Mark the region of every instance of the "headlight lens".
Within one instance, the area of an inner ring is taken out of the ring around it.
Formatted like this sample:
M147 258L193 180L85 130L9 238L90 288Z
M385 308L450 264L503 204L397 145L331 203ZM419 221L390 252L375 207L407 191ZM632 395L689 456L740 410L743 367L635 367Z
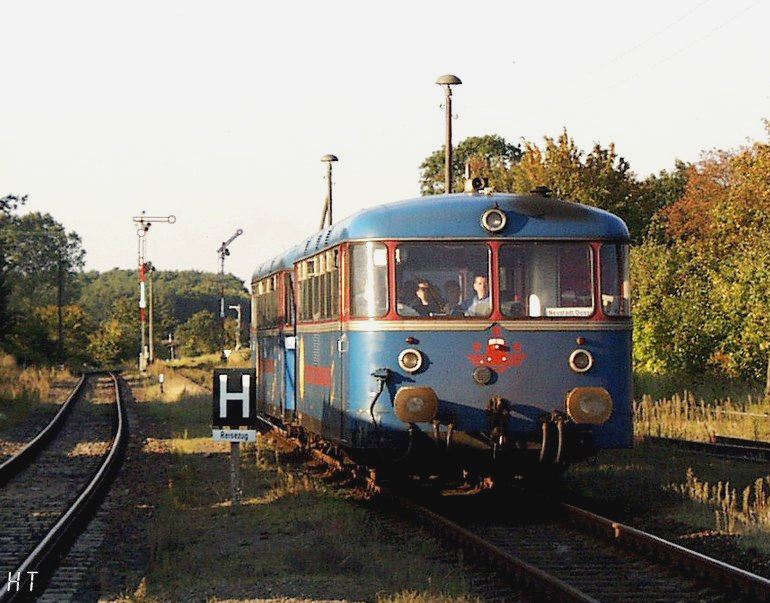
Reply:
M496 209L490 209L484 212L481 217L481 224L484 229L492 233L500 232L505 226L507 221L507 217L503 211Z
M428 387L406 386L399 389L396 394L394 400L394 410L399 419L406 423L428 422L434 419L438 410L438 400L435 391Z
M579 373L584 373L591 369L594 363L594 359L592 355L589 351L582 349L578 349L573 351L569 358L568 364L573 371Z
M611 416L613 407L613 402L609 393L606 389L598 387L582 387L574 389L568 393L566 404L567 413L575 423L584 424L595 424L597 425L605 423Z
M417 372L422 367L424 359L422 353L418 350L409 348L404 350L399 354L398 361L400 367L405 371L411 373Z

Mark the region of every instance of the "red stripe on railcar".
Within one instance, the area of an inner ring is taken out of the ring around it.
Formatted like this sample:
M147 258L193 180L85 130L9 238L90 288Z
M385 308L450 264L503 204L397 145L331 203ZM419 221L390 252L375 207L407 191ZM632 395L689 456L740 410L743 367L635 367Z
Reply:
M308 384L327 387L331 387L332 382L331 373L331 368L329 367L306 365L305 368L305 382Z

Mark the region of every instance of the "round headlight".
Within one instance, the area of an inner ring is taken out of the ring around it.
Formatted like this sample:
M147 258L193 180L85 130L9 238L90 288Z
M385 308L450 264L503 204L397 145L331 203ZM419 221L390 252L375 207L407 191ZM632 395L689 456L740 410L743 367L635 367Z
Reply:
M594 424L599 425L604 423L611 417L613 406L612 398L605 388L595 387L586 387L584 388L576 388L569 392L567 396L566 405L567 412L574 422L580 424Z
M406 372L413 373L419 370L423 364L423 356L421 352L415 349L405 349L399 354L398 361L400 367Z
M582 349L578 349L573 351L569 358L568 364L572 370L578 373L584 373L591 369L594 363L594 359L592 355L589 351Z
M492 233L500 232L505 226L507 221L507 217L505 213L495 207L494 209L490 209L484 212L481 217L481 224L484 229Z

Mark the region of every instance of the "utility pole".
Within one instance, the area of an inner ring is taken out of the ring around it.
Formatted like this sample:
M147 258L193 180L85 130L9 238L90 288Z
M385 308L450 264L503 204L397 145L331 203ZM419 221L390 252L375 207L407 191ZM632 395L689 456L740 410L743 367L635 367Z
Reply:
M332 163L338 161L338 158L332 154L322 156L321 161L327 163L327 194L319 230L322 230L326 224L326 219L328 215L328 223L330 227L333 222L332 205Z
M176 222L176 218L174 215L164 216L146 216L144 209L140 216L134 216L132 219L137 229L139 280L140 335L141 337L141 347L139 357L139 367L140 371L144 371L149 358L151 362L152 359L146 343L146 331L147 317L145 311L147 307L146 290L146 257L147 253L146 240L147 233L153 223L167 223L172 224Z
M765 396L769 401L770 399L770 355L769 353L768 358L767 370L766 379Z
M63 326L63 298L64 276L64 270L62 252L61 247L59 250L57 284L57 354L58 360L61 364L64 359Z
M236 305L231 305L227 307L236 311L237 315L237 320L236 341L235 350L241 350L241 342L240 338L241 332L241 320L242 312L240 304Z
M462 84L462 81L456 76L449 74L438 77L436 84L445 86L445 185L445 193L452 193L452 166L453 162L452 155L452 93L451 86Z
M220 347L221 351L220 360L224 363L227 359L225 352L225 279L224 266L225 258L230 255L229 246L235 239L243 233L243 230L239 228L227 241L223 241L221 245L217 250L219 258L220 294Z

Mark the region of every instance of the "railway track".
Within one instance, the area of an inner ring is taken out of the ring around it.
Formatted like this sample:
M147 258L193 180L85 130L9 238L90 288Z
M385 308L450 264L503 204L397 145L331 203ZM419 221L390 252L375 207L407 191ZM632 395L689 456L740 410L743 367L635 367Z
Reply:
M723 436L716 436L714 442L708 442L651 436L645 436L643 441L653 446L675 448L720 457L756 462L770 462L770 443Z
M120 397L117 378L113 373L84 375L66 402L47 426L18 453L0 465L0 602L36 599L42 595L60 557L85 526L119 466L127 437L125 410Z
M483 493L456 497L461 503L454 507L434 499L428 504L402 491L378 484L374 474L326 450L310 447L269 422L264 427L293 445L305 447L312 456L329 466L334 472L344 472L365 483L391 504L429 526L442 537L487 560L503 574L547 600L584 601L770 601L770 580L680 546L653 535L568 504L541 501L537 508L523 509L525 497L502 506L499 500L490 505L490 499Z
M756 601L770 601L770 580L701 554L630 526L605 518L573 505L542 500L530 493L516 499L495 499L490 491L455 496L455 502L447 502L447 498L429 497L427 503L409 492L378 484L375 475L325 451L311 447L307 452L337 473L345 472L362 481L395 507L412 515L422 524L428 525L440 536L464 548L476 557L484 558L500 572L540 598L570 601ZM280 437L298 446L304 444L274 428Z
M770 600L770 580L694 552L654 536L570 505L556 503L542 504L535 510L526 503L510 503L506 511L498 502L482 501L481 505L466 500L459 505L436 501L426 504L398 491L383 489L382 494L389 501L430 526L439 535L486 559L501 571L547 600L586 601L741 601Z

